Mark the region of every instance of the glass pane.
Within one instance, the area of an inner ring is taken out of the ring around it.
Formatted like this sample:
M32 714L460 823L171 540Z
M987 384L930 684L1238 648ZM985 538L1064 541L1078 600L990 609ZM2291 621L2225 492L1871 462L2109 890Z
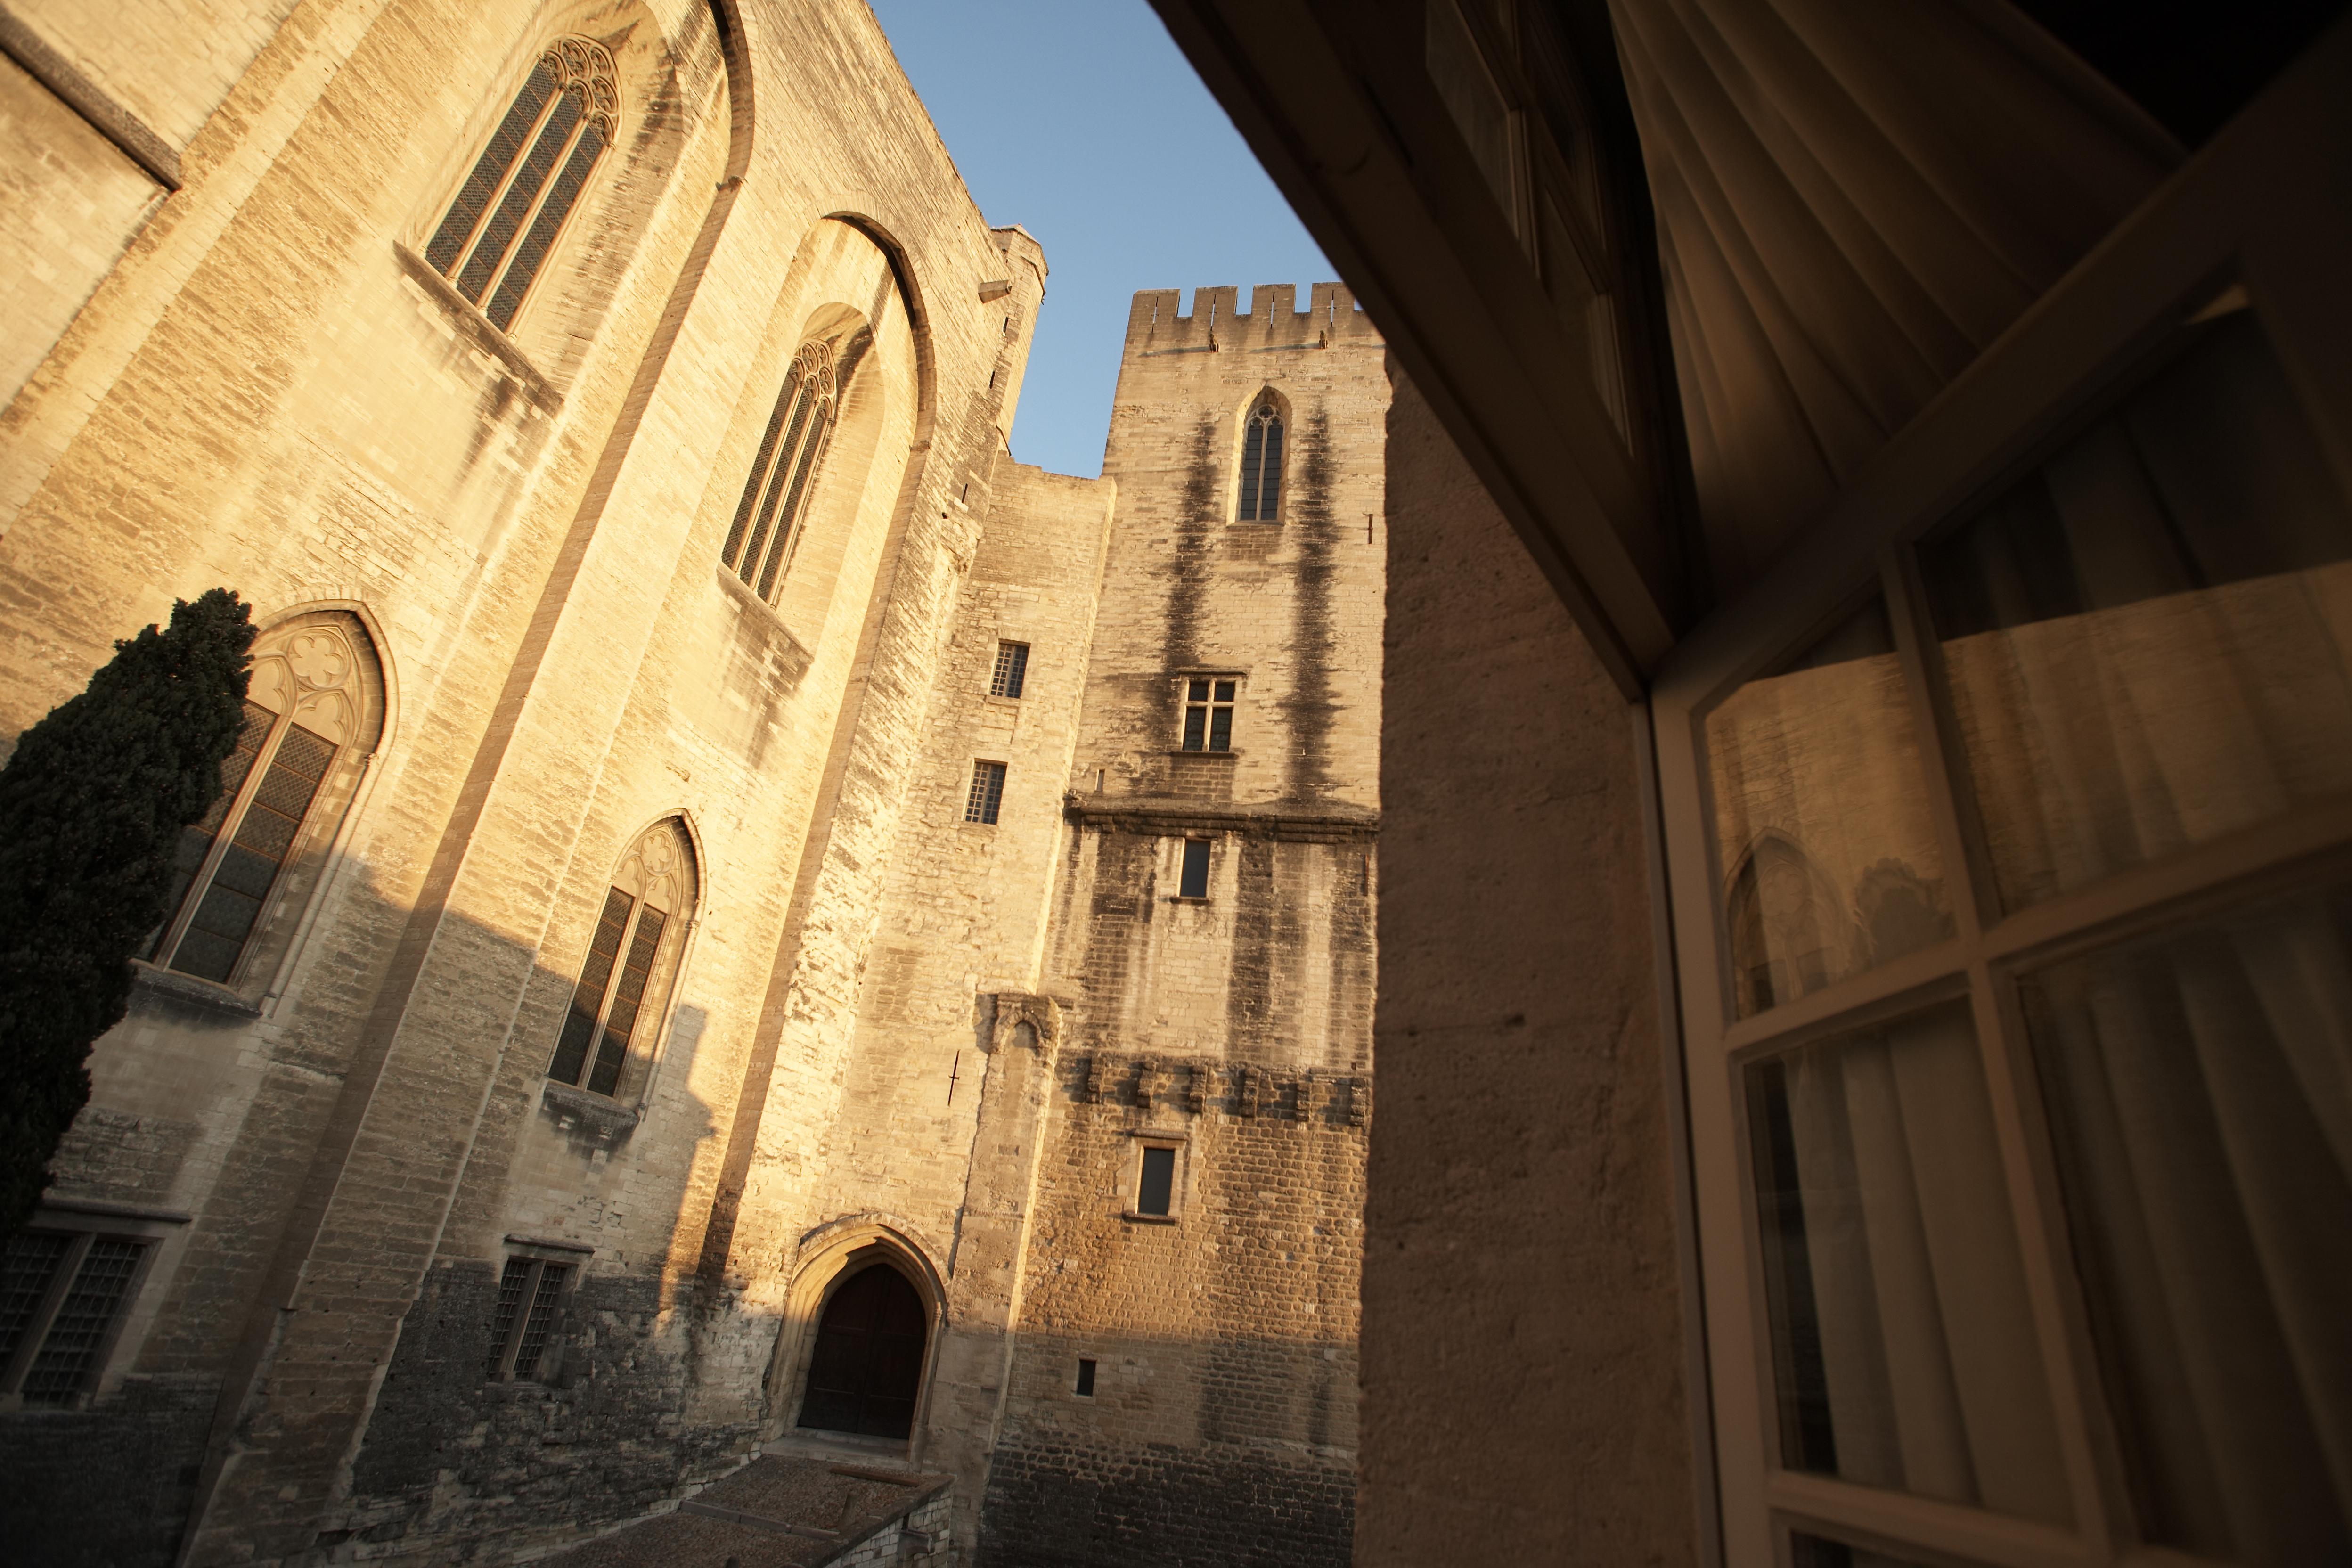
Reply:
M485 1365L486 1375L494 1378L499 1374L507 1346L521 1307L523 1292L529 1284L532 1267L531 1259L511 1257L506 1261L494 1307L489 1348Z
M2220 322L2162 374L1956 531L1922 551L1922 566L2001 894L2012 909L2352 788L2352 518L2301 409L2249 311Z
M569 142L581 115L583 101L576 93L561 94L531 149L520 163L503 197L483 228L472 253L455 279L460 292L471 302L480 303L491 279L512 244L517 232Z
M1143 1215L1166 1215L1171 1210L1175 1150L1169 1148L1148 1147L1141 1151L1140 1170L1137 1212Z
M1779 673L1747 682L1707 717L1706 736L1738 1014L1747 1016L1951 935L1953 928L1908 701L1884 607L1875 600Z
M1746 1076L1763 1256L1767 1278L1782 1463L1787 1467L2061 1524L2072 1512L1969 1005L1959 1000L1752 1066Z
M635 900L617 888L610 889L582 970L548 1076L566 1085L577 1085L586 1060L587 1050L604 1008L605 994Z
M223 983L229 978L338 748L300 725L289 725L260 784L249 803L173 957L172 969Z
M43 1304L54 1280L57 1270L73 1243L70 1235L30 1231L7 1237L4 1261L0 1261L0 1371L4 1371Z
M2352 1562L2352 889L2268 903L2054 965L2022 979L2020 992L2044 1087L2076 1258L2144 1530L2154 1540L2214 1559L2264 1565Z
M562 1289L570 1270L568 1265L542 1264L515 1358L513 1375L519 1379L532 1377L552 1330Z
M142 1251L143 1242L117 1237L100 1236L93 1237L80 1268L25 1377L21 1393L26 1404L63 1403L82 1390L94 1370L97 1355L124 1300Z
M547 100L556 89L556 76L543 59L532 71L426 248L426 259L445 276L455 266L492 195L516 159Z
M1427 0L1425 54L1427 72L1507 218L1516 226L1516 202L1513 195L1509 108L1453 0Z

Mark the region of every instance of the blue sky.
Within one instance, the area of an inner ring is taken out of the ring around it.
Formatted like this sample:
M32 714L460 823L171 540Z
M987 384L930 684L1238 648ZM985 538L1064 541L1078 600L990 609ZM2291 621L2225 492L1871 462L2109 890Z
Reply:
M978 205L992 225L1021 224L1045 246L1050 274L1011 443L1015 458L1061 473L1098 474L1130 296L1142 289L1183 288L1208 286L1296 283L1303 302L1309 284L1336 276L1143 0L873 0L874 10Z

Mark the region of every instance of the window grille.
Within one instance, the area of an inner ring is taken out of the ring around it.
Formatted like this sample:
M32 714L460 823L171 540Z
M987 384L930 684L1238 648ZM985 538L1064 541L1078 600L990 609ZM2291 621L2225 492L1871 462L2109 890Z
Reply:
M310 620L272 631L257 647L240 734L222 770L222 792L202 820L184 829L176 848L168 906L173 912L143 955L180 973L224 984L234 978L337 763L371 741L378 722L358 641L335 624Z
M536 63L427 246L425 258L501 330L508 329L604 152L617 137L619 97L614 63L605 48L588 39L563 37L551 44Z
M840 399L872 339L868 331L860 328L837 360L830 343L811 340L797 352L769 421L722 551L723 563L771 604L796 551L824 455L837 420Z
M1237 698L1237 679L1202 678L1188 679L1181 746L1187 752L1225 752L1231 749L1234 710Z
M964 817L964 821L993 825L998 821L1006 773L1005 763L980 760L976 762Z
M658 823L632 848L607 893L563 1023L549 1072L550 1079L604 1096L617 1096L634 1042L657 1026L667 990L665 972L680 943L664 942L682 923L693 894L692 857L677 822Z
M1207 840L1188 839L1183 844L1180 879L1180 896L1188 899L1205 899L1208 895L1209 868L1211 846Z
M0 1273L0 1396L13 1395L27 1405L67 1405L87 1392L100 1369L100 1358L127 1306L148 1241L125 1236L29 1230L9 1237Z
M485 1374L491 1381L527 1380L536 1375L557 1325L558 1308L573 1266L530 1257L511 1257L507 1258L493 1310L489 1350L485 1361Z
M1271 394L1262 397L1248 419L1244 446L1238 521L1275 521L1278 517L1283 466L1284 424Z
M1030 646L1024 643L999 641L990 690L992 695L1018 699L1023 695Z

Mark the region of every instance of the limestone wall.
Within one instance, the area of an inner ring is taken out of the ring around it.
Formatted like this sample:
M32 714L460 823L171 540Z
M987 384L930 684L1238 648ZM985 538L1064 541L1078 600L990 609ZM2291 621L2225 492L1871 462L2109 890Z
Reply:
M1600 662L1417 392L1400 376L1386 454L1392 533L1386 655L1381 984L1376 1036L1383 1100L1372 1130L1362 1299L1364 1386L1358 1562L1370 1566L1467 1561L1606 1561L1678 1567L1699 1560L1685 1336L1675 1254L1668 1099L1633 720Z
M1323 284L1301 312L1289 288L1257 289L1252 315L1234 315L1234 289L1201 289L1188 317L1171 290L1136 296L1105 462L1120 488L1069 795L1045 984L1066 1005L1025 1259L1020 1324L981 1530L983 1563L1344 1562L1352 1516L1355 1311L1365 1121L1370 1109L1371 907L1378 801L1381 459L1388 391L1380 342L1344 289ZM1234 521L1244 418L1269 388L1285 412L1287 494L1275 523ZM1229 754L1182 749L1182 683L1203 672L1242 681ZM1139 1136L1146 1131L1180 1147L1176 1212L1167 1220L1134 1215ZM1185 839L1210 845L1209 896L1179 897ZM1075 1393L1078 1358L1097 1362L1097 1393Z

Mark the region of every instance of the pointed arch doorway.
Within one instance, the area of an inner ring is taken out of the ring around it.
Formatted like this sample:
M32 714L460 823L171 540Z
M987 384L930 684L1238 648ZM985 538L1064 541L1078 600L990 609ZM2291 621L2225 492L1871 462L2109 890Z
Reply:
M859 1269L830 1295L820 1319L798 1425L805 1428L902 1439L909 1436L928 1341L928 1314L919 1290L897 1269L878 1260Z

